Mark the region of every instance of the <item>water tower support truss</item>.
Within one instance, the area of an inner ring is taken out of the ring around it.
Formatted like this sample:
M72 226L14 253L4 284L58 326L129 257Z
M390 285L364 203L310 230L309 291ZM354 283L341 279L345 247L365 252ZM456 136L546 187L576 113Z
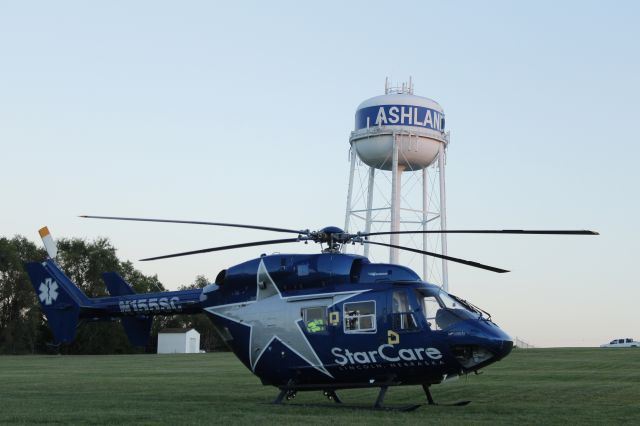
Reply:
M438 149L437 158L430 166L415 170L406 166L407 162L403 157L401 146L419 143L417 136L406 132L393 133L393 148L387 161L391 170L387 170L367 165L359 158L354 148L350 150L350 171L344 229L349 232L362 231L366 233L380 231L425 230L446 229L446 194L445 177L447 136ZM401 263L422 270L423 279L433 283L441 284L444 289L448 290L448 273L446 261L413 253L401 252L397 249L387 249L366 244L362 246L348 246L347 251L362 254L376 261L383 261L387 255L390 263ZM396 245L404 245L447 255L447 234L428 234L403 236L397 235L370 238Z

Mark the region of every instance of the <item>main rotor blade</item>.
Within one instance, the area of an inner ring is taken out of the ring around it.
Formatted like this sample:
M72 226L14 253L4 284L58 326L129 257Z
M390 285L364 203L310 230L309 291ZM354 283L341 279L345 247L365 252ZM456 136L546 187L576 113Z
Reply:
M253 242L238 244L223 246L191 251L172 254L148 258L140 259L140 261L149 261L169 258L205 253L247 247L276 244L297 242L301 240L295 238L287 239L270 240Z
M394 245L390 244L364 240L363 243L371 244L389 247L417 253L431 256L470 266L487 270L494 272L501 273L505 273L510 271L499 268L494 267L476 262L453 257L436 253L421 250L403 246Z
M457 234L504 234L553 235L599 235L598 232L587 230L417 230L415 231L392 231L382 232L360 233L359 236L389 235L394 234L427 234L431 233L438 234L444 233Z
M206 225L242 228L262 230L278 232L304 234L308 234L308 231L304 230L296 230L281 228L252 225L237 224L200 221L178 220L145 218L119 217L86 215L82 215L78 217L85 218L131 221L155 222L189 224Z

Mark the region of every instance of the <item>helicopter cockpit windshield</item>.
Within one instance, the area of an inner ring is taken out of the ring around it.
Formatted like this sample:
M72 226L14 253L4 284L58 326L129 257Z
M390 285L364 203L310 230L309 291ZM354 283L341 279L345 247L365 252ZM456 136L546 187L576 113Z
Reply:
M446 329L458 322L470 319L483 319L490 320L490 317L485 318L482 311L469 303L463 300L449 294L442 290L432 291L419 290L419 297L422 301L422 307L427 323L432 330L441 330Z

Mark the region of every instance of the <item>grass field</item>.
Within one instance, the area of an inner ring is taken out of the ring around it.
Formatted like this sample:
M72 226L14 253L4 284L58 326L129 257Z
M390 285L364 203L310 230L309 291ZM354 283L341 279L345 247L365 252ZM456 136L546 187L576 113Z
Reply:
M0 356L0 423L117 424L229 424L233 423L290 424L451 424L640 424L640 349L531 349L515 351L505 360L487 368L483 373L432 388L436 401L447 402L468 399L474 401L466 407L425 406L411 413L345 409L337 409L318 392L299 393L294 402L284 406L268 405L277 393L275 388L263 386L232 354L220 353L195 355L47 356ZM396 405L424 402L421 387L393 387L387 392L386 404ZM338 393L345 402L351 404L372 404L376 395L376 390L351 390Z

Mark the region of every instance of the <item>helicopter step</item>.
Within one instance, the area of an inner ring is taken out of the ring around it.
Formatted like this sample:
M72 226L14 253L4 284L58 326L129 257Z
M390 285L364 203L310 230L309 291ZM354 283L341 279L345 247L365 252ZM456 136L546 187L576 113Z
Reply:
M324 396L326 396L330 401L334 401L336 403L341 404L342 402L334 390L327 390L323 391Z
M282 389L278 395L273 402L273 404L282 404L286 401L290 401L294 399L297 395L297 390L286 389ZM341 405L342 401L334 390L324 390L323 394L327 399Z

